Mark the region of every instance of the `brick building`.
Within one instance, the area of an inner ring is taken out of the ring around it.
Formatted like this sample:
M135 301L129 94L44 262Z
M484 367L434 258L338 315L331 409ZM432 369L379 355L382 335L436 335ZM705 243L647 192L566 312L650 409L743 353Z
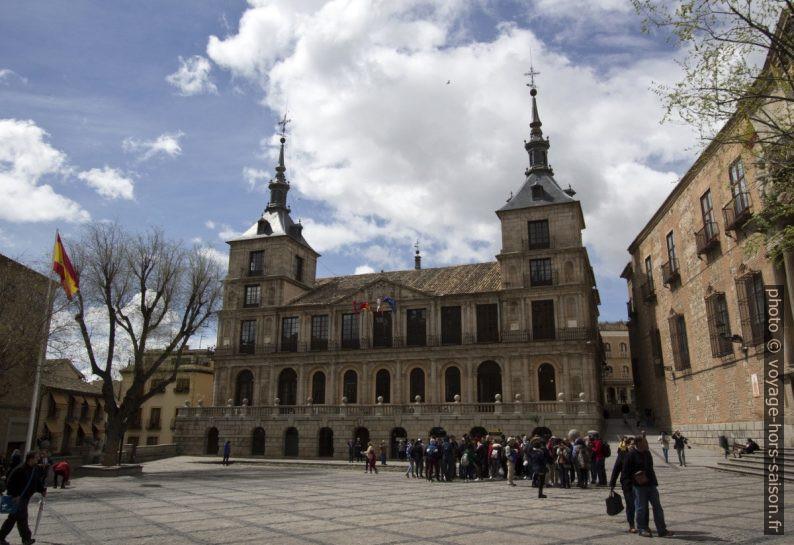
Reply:
M599 324L599 329L602 340L605 362L602 385L603 391L604 408L613 418L622 414L622 405L629 405L633 415L634 410L634 400L635 396L628 325L624 322L604 322Z
M598 293L581 233L585 226L581 208L572 191L559 188L547 159L549 141L543 137L533 88L531 134L525 148L530 157L525 182L516 195L496 213L501 223L502 250L493 262L424 269L417 250L415 269L316 279L317 254L303 237L302 226L293 222L285 200L289 186L285 176L283 135L275 179L270 182L271 199L260 219L240 237L231 241L223 309L219 315L214 406L178 410L176 437L184 452L216 453L226 438L232 440L237 453L273 456L347 456L347 441L356 437L389 443L393 457L403 438L445 433L459 436L469 432L528 433L540 425L560 434L572 428L599 428L601 421L601 367L597 325Z

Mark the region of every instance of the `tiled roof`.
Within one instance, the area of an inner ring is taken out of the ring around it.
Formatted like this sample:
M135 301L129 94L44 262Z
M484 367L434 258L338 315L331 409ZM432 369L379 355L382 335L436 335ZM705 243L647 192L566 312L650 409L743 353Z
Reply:
M41 379L43 386L53 389L89 394L102 395L102 381L95 381L90 383L83 380L69 370L65 370L60 366L67 365L71 367L71 363L66 360L49 360L45 363Z
M501 287L500 265L496 262L483 263L436 268L406 270L334 277L318 279L313 290L293 301L291 305L333 304L346 296L351 296L357 292L378 281L397 284L434 296L461 294L471 294L498 291Z
M527 177L525 183L516 195L506 204L500 208L500 211L519 209L562 203L576 202L574 198L564 192L557 183L551 174L546 172L531 172ZM533 198L532 187L537 185L544 189L537 199Z

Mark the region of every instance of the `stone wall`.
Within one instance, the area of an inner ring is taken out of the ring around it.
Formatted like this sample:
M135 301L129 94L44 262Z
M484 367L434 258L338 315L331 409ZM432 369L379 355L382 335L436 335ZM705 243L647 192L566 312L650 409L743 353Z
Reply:
M158 445L140 445L135 448L134 461L137 463L178 456L183 453L178 444L160 444ZM133 445L131 444L125 444L123 448L122 459L125 463L132 461L130 457Z

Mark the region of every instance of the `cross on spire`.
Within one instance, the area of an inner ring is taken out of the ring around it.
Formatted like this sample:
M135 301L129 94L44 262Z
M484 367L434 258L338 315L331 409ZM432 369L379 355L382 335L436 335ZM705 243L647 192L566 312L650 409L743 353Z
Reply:
M280 127L280 132L278 133L281 137L285 137L287 124L291 122L291 121L292 120L287 118L287 113L285 112L282 120L278 122L278 126Z
M531 63L530 67L530 71L524 74L524 75L529 77L530 79L530 83L525 84L532 89L536 89L535 81L534 77L537 75L541 75L539 71L535 71L533 66Z

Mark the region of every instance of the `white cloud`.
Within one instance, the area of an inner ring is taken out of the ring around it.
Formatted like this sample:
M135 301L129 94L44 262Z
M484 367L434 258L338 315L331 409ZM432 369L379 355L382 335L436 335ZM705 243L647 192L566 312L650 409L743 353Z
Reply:
M167 76L166 81L178 89L180 94L184 96L190 96L205 93L209 93L213 94L217 93L217 88L210 78L209 74L212 68L210 63L206 58L199 55L195 55L187 59L179 57L180 67L176 72Z
M216 262L218 264L225 270L228 265L228 254L211 247L207 246L202 246L200 250L202 254Z
M256 190L260 182L269 179L269 174L267 171L250 167L244 167L242 174L250 190ZM266 189L266 187L259 189Z
M12 222L33 222L63 220L71 222L81 222L90 220L90 215L76 202L56 192L51 185L41 183L43 178L50 176L64 176L66 157L64 153L52 147L46 140L49 135L31 120L0 119L0 186L2 190L0 201L0 219Z
M102 169L94 168L87 171L80 172L77 177L91 187L101 196L108 199L125 199L129 200L133 199L134 185L133 181L129 178L125 177L123 173L116 169L106 166Z
M461 2L414 1L395 3L254 2L241 18L237 34L224 38L210 37L206 54L222 68L262 85L264 104L274 112L283 112L288 101L292 122L288 145L288 175L303 197L322 201L331 211L323 220L304 218L304 236L320 252L339 251L351 246L397 247L419 237L430 251L425 254L425 265L493 260L501 245L500 226L493 212L523 185L527 157L522 142L528 138L531 104L522 74L528 70L530 48L540 72L538 104L545 134L551 138L550 158L559 184L576 188L586 216L589 243L610 274L626 257L625 249L633 233L625 225L640 226L649 218L649 207L669 191L668 168L652 166L690 159L694 136L686 127L658 126L662 113L657 97L649 90L652 81L673 81L680 72L668 53L638 55L613 70L598 70L552 49L529 30L503 23L490 42L460 41L459 26L467 24ZM595 8L631 15L619 2L605 1ZM628 207L615 214L604 213L616 198ZM391 256L393 263L411 266L409 251L401 259ZM633 194L643 206L628 204Z
M211 230L214 230L216 226L215 222L211 220L207 220L205 223L205 227Z
M28 79L22 76L10 69L2 68L0 71L0 84L5 85L10 85L16 81L21 82L24 84L28 83Z
M152 158L158 155L173 157L179 156L182 152L180 140L185 135L181 130L173 133L164 133L153 140L142 140L131 137L126 138L122 143L122 147L125 152L139 154L139 160L144 161Z
M365 264L356 267L353 274L356 275L373 273L376 271L372 267L367 264Z

